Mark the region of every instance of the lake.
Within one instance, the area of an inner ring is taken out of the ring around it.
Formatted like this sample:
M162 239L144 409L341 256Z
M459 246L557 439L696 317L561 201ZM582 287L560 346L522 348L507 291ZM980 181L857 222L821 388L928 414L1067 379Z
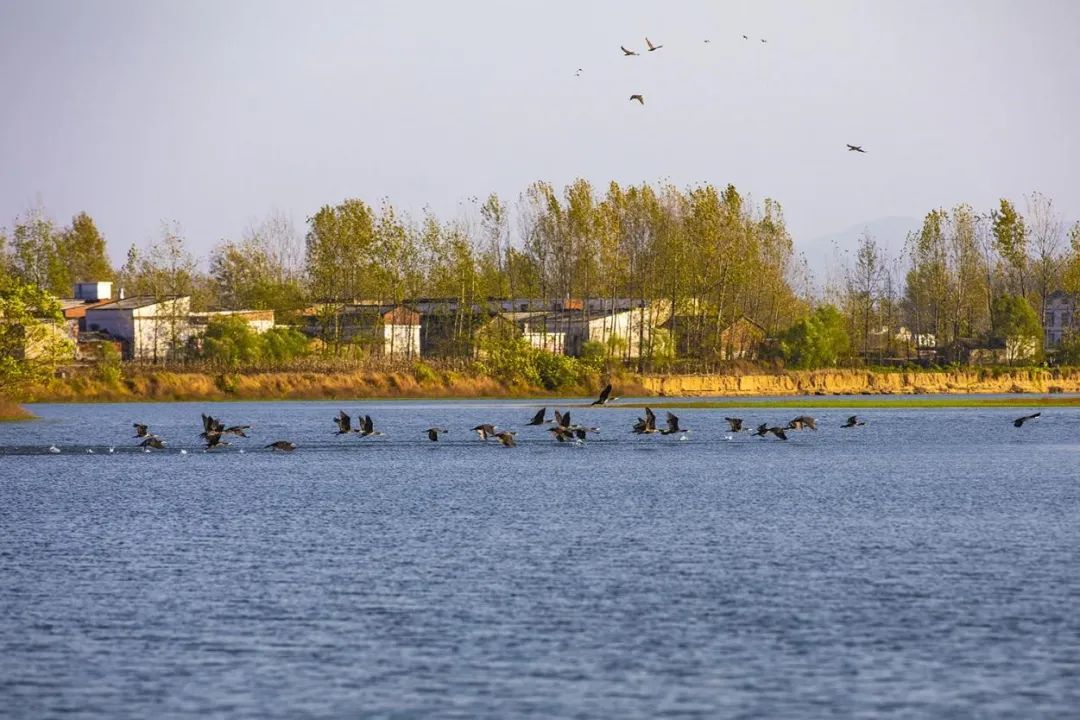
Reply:
M544 429L524 426L539 403L491 401L189 403L31 406L40 421L0 424L0 715L13 718L378 717L619 717L930 717L1029 718L1075 716L1080 699L1080 409L1053 409L1018 429L1010 421L1025 409L867 409L865 427L839 428L851 411L812 405L797 409L675 410L690 434L664 436L629 433L639 409L570 407L574 420L601 429L584 444L558 444ZM788 441L728 433L724 415L778 424L804 412L818 418L818 431L790 432ZM227 447L204 453L199 438L201 412L254 427ZM337 409L371 414L382 437L332 436ZM482 441L467 429L484 421L517 430L517 448ZM132 422L146 423L167 440L167 450L146 453L134 447ZM262 448L281 438L300 446L291 455ZM436 424L451 430L436 444L422 431Z

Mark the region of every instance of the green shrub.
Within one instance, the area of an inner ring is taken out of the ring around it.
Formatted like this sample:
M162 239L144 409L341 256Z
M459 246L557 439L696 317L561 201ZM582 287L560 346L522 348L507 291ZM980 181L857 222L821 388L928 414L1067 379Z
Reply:
M425 362L418 361L413 364L413 375L417 382L421 384L434 384L438 382L440 377L437 371Z
M97 373L99 378L104 382L111 384L118 384L122 378L121 354L112 342L105 342L101 344L100 356L97 366Z

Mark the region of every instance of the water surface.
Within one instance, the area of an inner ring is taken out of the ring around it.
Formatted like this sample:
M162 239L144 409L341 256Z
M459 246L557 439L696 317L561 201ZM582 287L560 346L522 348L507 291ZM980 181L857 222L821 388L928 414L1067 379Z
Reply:
M1056 409L1017 430L1010 421L1024 409L882 409L860 412L867 426L842 431L846 410L807 407L821 429L792 433L789 442L728 434L723 415L780 424L800 410L677 410L689 435L639 437L628 433L638 409L573 407L574 419L602 430L584 445L558 445L542 429L523 426L537 406L523 402L416 402L37 405L40 421L0 425L0 715L18 718L277 717L1064 717L1080 708L1080 490L1080 409ZM197 436L203 411L255 427L222 451L202 453ZM331 418L340 408L372 414L383 437L334 437ZM467 430L482 421L517 429L519 446L510 450L480 441ZM146 421L170 443L164 452L136 451L130 425ZM294 454L271 453L260 446L286 437L301 446ZM422 434L432 424L452 429L437 445Z

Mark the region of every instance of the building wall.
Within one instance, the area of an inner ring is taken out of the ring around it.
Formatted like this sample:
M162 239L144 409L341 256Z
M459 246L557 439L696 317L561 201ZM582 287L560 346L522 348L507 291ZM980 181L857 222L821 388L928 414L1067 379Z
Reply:
M387 324L382 326L383 336L383 353L388 356L401 357L414 357L420 355L421 330L420 325L399 325Z
M1074 328L1075 303L1071 296L1061 293L1057 293L1047 298L1045 314L1043 321L1046 347L1051 348L1058 346L1066 334Z
M187 319L190 312L190 299L186 297L133 308L93 308L87 312L86 320L89 330L105 332L125 342L127 359L157 362L168 359L174 347L182 347L193 333Z

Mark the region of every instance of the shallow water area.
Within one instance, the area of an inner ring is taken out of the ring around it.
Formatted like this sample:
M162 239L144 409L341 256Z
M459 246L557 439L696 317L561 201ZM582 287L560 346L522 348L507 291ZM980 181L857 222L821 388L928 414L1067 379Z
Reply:
M685 434L637 436L629 431L640 409L566 402L575 422L600 428L584 443L557 443L544 428L524 425L540 404L515 401L304 402L34 405L37 421L0 424L0 716L17 718L72 717L507 717L1064 717L1080 708L1080 521L1080 408L1055 408L1017 429L1011 420L1038 408L860 408L865 427L839 428L852 412L806 399L806 408L677 409ZM788 441L729 432L724 415L778 425L803 412L817 417L818 431L790 431ZM224 448L203 452L201 412L253 427ZM372 415L380 437L335 436L337 410ZM468 429L484 421L517 431L517 448L481 441ZM131 423L146 423L166 440L165 451L136 449ZM263 448L281 438L299 445L293 454ZM436 425L451 430L436 444L423 430Z

